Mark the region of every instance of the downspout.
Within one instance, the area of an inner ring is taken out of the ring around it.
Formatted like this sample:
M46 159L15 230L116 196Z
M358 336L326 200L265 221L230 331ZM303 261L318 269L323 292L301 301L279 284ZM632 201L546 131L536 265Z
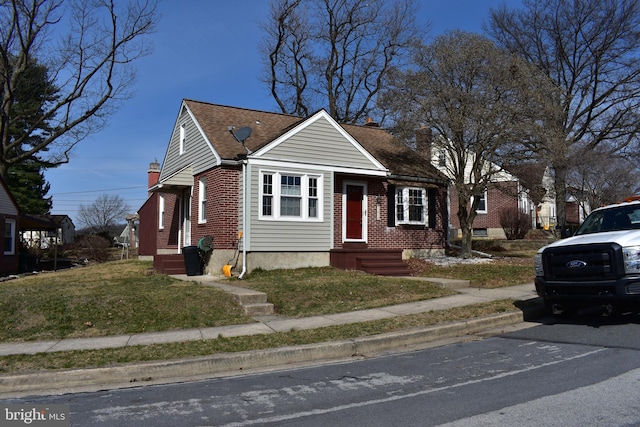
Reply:
M246 215L247 207L247 168L247 162L245 159L242 163L243 187L243 202L242 213L243 229L242 234L243 238L242 242L243 248L242 252L243 260L242 267L242 271L238 277L239 280L242 280L247 271L246 262L246 241L247 233L246 235L247 213Z

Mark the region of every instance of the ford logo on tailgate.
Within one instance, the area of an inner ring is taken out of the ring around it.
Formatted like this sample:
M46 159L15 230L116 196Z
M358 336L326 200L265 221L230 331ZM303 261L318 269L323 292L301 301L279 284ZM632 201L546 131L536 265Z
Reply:
M570 260L566 265L567 268L572 269L579 269L584 268L587 266L587 262L580 260Z

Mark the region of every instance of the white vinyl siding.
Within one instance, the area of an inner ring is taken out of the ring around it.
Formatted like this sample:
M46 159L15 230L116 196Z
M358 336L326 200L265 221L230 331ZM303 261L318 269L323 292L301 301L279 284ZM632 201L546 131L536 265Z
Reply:
M333 232L332 218L333 206L333 189L332 173L317 171L305 171L292 168L280 167L276 170L270 168L261 170L259 166L253 165L249 168L251 174L250 205L247 214L250 215L250 251L285 252L296 252L327 251L331 249ZM307 182L303 187L303 196L306 199L302 202L301 215L306 218L274 217L277 206L276 198L280 197L279 190L282 179L273 177L274 171L287 176L294 176L307 177ZM267 212L271 202L272 216L264 216L262 212ZM317 217L313 217L308 213L317 211ZM271 180L264 180L263 176L273 176ZM314 183L317 191L309 192L309 188L313 188ZM271 186L272 194L268 193ZM309 177L315 180L309 181ZM312 193L318 194L312 197Z
M311 163L351 168L366 169L379 169L357 147L345 140L345 137L326 120L318 120L270 150L264 154L263 158L275 159L296 162Z
M3 185L0 182L0 213L8 215L18 215L18 210L16 206L9 195L5 190Z
M191 170L194 175L201 173L212 168L218 164L211 147L208 143L198 127L189 114L184 110L179 117L174 129L163 163L160 178L160 182L164 181L165 179L188 166L191 166Z

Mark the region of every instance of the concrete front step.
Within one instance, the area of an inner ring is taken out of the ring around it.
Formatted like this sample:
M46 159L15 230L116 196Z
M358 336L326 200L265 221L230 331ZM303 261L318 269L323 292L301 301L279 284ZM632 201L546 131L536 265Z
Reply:
M439 285L441 287L449 289L458 289L467 288L470 286L470 282L468 280L448 279L442 278L438 278L420 277L420 279Z
M230 294L243 308L245 314L252 316L257 316L270 315L274 314L274 308L273 304L267 302L267 295L266 293L250 289L220 283L216 283L215 286Z
M365 272L369 274L383 276L410 276L413 272L409 269L405 267L401 266L394 267L386 266L388 267L366 268L361 269Z
M252 316L268 316L274 314L274 305L270 303L253 303L249 304L242 304L245 314Z

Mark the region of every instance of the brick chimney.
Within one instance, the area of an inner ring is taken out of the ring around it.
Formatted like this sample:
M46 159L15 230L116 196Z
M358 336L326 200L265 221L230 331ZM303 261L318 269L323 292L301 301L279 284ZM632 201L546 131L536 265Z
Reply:
M421 155L430 161L432 157L431 147L432 143L432 129L423 126L416 130L415 134L416 144L416 150L419 155Z
M157 161L157 160L151 163L150 163L148 171L148 188L150 188L156 184L158 183L161 169L160 170L160 165Z
M379 127L379 123L375 122L371 117L367 117L363 126L370 127Z

